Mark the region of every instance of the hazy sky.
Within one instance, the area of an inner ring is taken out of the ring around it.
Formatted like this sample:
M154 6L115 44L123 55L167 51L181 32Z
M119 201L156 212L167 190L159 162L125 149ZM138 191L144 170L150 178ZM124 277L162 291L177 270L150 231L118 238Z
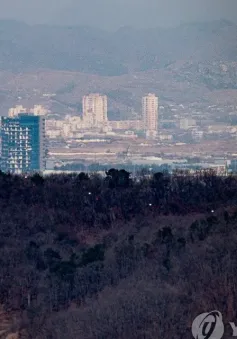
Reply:
M0 0L0 17L18 19L31 23L80 24L112 29L128 25L139 27L166 26L177 25L185 22L214 20L222 18L231 20L237 22L237 0Z

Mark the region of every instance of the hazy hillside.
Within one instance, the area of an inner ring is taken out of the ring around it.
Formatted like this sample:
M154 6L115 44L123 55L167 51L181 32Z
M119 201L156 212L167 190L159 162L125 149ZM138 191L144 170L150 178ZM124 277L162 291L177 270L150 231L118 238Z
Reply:
M237 31L237 26L227 21L220 21L209 23L183 25L176 28L139 30L125 27L113 33L86 27L64 27L37 25L32 26L12 21L0 21L0 70L21 71L42 68L62 70L70 70L107 75L119 75L134 71L139 71L163 67L178 60L197 62L221 60L228 61L237 61L237 45L236 41Z
M109 96L109 111L113 117L131 117L131 111L141 112L141 97L146 93L152 91L159 95L161 105L170 102L180 103L205 102L210 105L218 103L225 103L235 104L236 100L237 78L237 26L227 21L184 25L177 28L139 30L127 27L122 28L115 32L111 32L85 27L65 27L40 25L32 26L12 21L0 21L0 106L1 114L6 114L9 107L18 103L31 107L36 102L44 104L54 111L64 114L72 109L81 110L81 99L84 94L91 92L100 92ZM45 93L56 93L55 101L46 100L41 96ZM18 97L22 98L19 102Z

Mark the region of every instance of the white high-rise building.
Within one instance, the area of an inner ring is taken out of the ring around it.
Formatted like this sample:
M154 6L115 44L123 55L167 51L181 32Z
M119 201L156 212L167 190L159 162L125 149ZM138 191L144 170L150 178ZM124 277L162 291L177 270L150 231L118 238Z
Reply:
M87 121L91 123L93 127L102 127L102 126L106 125L107 121L108 121L107 116L107 96L101 96L100 94L96 93L94 94L90 94L86 96L83 97L83 120Z
M149 93L148 95L142 98L142 109L144 125L144 129L146 132L147 137L152 138L157 136L158 126L158 98L155 94Z

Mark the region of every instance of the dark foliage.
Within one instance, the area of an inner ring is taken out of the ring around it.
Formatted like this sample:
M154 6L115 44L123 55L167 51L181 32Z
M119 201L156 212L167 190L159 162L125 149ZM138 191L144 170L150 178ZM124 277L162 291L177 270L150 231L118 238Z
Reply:
M235 286L236 262L237 194L237 179L233 177L217 177L210 171L191 176L178 173L172 176L164 173L157 173L150 179L145 175L132 180L129 171L110 169L104 178L94 175L89 176L85 173L42 177L38 174L28 177L16 176L0 173L0 302L7 312L16 312L19 320L17 330L25 329L25 338L44 339L48 338L117 339L190 338L190 323L197 313L218 308L231 322L236 316L237 296Z

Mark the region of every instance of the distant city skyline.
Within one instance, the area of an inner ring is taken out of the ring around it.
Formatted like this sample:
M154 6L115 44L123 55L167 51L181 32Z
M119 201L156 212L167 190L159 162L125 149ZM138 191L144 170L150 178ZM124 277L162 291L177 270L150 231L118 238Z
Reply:
M81 0L80 2L75 0L50 0L50 7L45 0L38 1L34 0L1 0L1 10L0 19L11 19L24 21L31 24L43 24L82 25L93 26L105 29L115 29L125 26L131 26L139 28L145 28L163 26L176 26L183 23L202 21L211 21L221 19L226 19L237 23L237 0L191 0L169 0L165 1L157 0Z

